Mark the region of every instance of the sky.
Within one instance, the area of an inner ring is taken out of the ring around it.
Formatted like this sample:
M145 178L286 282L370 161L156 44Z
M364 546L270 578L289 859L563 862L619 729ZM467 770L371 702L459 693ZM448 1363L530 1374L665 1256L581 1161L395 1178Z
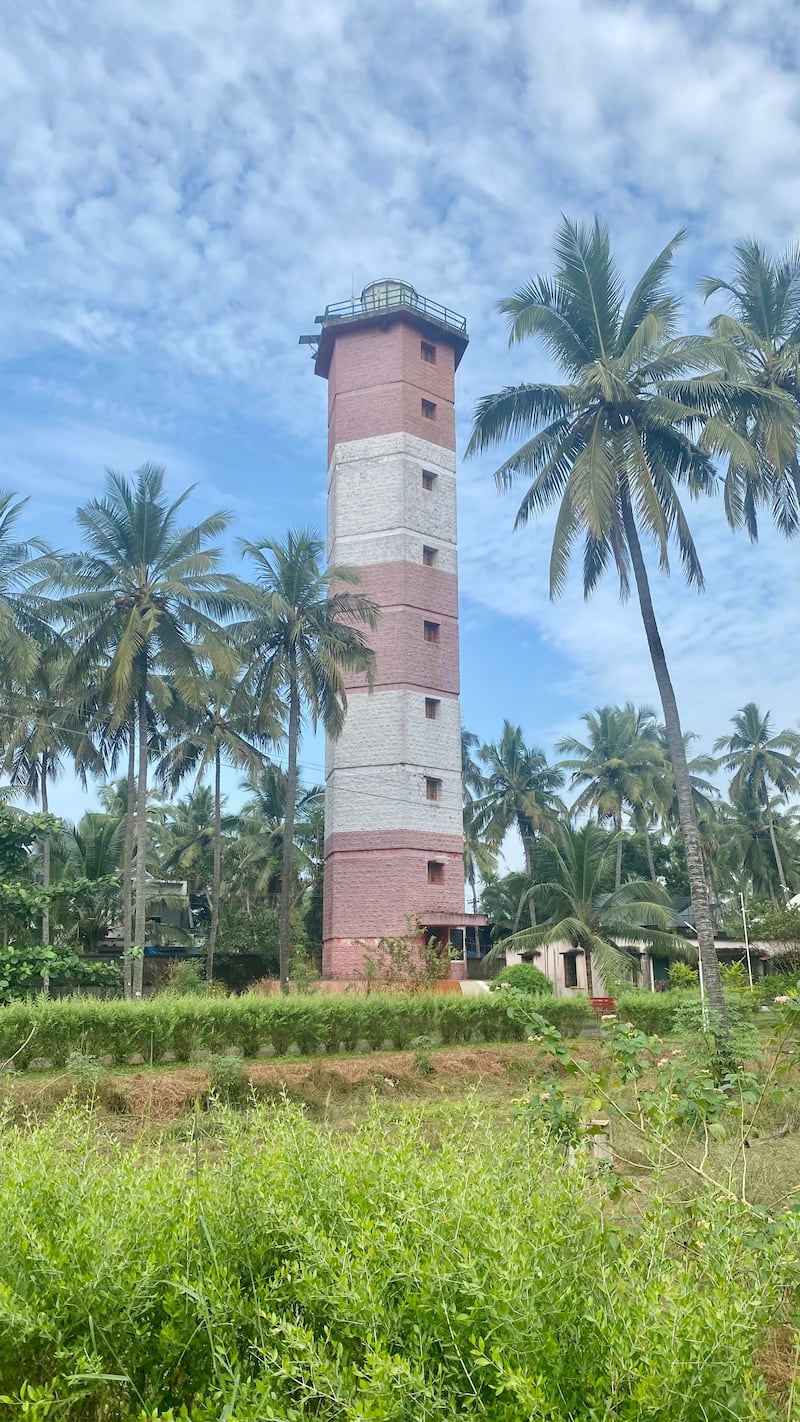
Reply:
M681 0L625 3L608 0L409 0L405 3L178 0L33 0L7 10L0 47L0 271L0 484L29 497L25 527L64 549L76 546L75 506L98 493L106 466L129 473L147 459L163 465L175 493L194 482L191 512L232 511L236 535L281 537L289 526L324 527L326 392L298 340L324 308L380 277L395 275L467 317L471 342L458 376L459 448L465 449L475 399L514 380L548 377L542 353L529 343L509 351L497 301L551 264L550 247L560 214L609 222L618 259L631 281L679 227L689 232L675 267L690 327L708 319L696 293L699 276L728 272L732 241L752 233L774 248L800 237L800 10L781 0ZM463 719L483 739L495 739L506 716L549 753L560 736L580 730L580 713L607 702L655 703L657 694L635 604L621 606L611 577L585 605L576 574L556 604L547 596L548 521L514 534L515 494L498 495L491 458L458 465ZM702 598L673 579L655 579L655 601L685 723L707 747L745 700L771 709L776 726L797 726L798 548L766 530L757 548L729 531L717 500L690 509L707 583ZM68 776L53 797L55 811L73 816L82 808ZM321 747L309 740L303 753L307 781L320 779Z

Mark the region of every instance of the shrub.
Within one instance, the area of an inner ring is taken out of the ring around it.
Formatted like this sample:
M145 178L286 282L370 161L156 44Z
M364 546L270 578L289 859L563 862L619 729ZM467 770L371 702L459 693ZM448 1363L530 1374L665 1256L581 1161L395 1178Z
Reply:
M175 996L208 996L211 985L206 981L201 963L193 959L173 961L169 967L165 985L162 991Z
M155 1063L168 1056L185 1063L198 1053L229 1054L232 1048L251 1058L268 1046L279 1057L297 1048L303 1053L353 1051L363 1041L377 1051L387 1042L400 1049L422 1034L447 1043L519 1039L522 1030L509 1019L502 993L471 997L452 994L263 997L258 995L224 998L165 994L138 1002L89 999L43 999L14 1003L0 1010L0 1064L13 1058L14 1066L22 1068L41 1057L62 1068L71 1052L85 1052L126 1064L133 1058ZM586 998L557 999L551 996L535 1000L546 1018L568 1035L580 1029L589 1018Z
M767 1422L789 1414L768 1396L755 1360L782 1303L796 1284L798 1220L767 1222L701 1186L687 1211L652 1197L636 1212L606 1204L608 1186L565 1164L564 1146L522 1118L502 1132L474 1106L438 1118L434 1150L426 1120L375 1117L338 1140L289 1107L255 1108L245 1121L220 1109L215 1129L225 1141L173 1141L169 1149L122 1145L69 1110L33 1133L5 1129L0 1209L0 1391L7 1414L85 1422L187 1422L373 1419L462 1418L467 1422L526 1422L529 1418L653 1422L702 1422L718 1417Z
M698 990L699 986L698 970L683 962L675 961L669 966L669 985L671 990Z
M684 1001L694 1001L697 995L693 993L672 991L657 995L640 989L619 995L617 1002L617 1014L620 1021L631 1023L640 1030L648 1034L663 1035L673 1031L677 1011Z
M492 992L505 985L513 987L520 991L540 996L554 993L554 985L544 972L533 964L525 962L506 966L489 985Z
M214 1056L209 1064L209 1102L219 1102L236 1107L242 1106L247 1102L250 1092L249 1082L245 1072L242 1059L234 1056Z

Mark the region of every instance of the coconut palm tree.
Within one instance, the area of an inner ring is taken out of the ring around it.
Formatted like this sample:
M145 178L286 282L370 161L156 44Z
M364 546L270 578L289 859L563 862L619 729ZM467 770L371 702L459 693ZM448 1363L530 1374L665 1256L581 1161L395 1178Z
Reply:
M42 649L54 640L46 602L32 585L40 582L44 560L53 556L41 540L19 540L16 536L16 528L27 500L5 490L0 490L0 681L6 686L22 684L30 680L38 663Z
M176 701L168 727L168 737L172 743L161 759L157 773L162 783L174 791L188 775L195 775L195 790L199 788L207 771L214 767L213 865L210 895L211 915L206 945L206 979L212 982L215 947L219 921L222 847L222 803L221 776L223 760L233 767L256 773L263 766L264 752L248 735L255 720L253 709L236 679L211 672L190 681ZM259 738L262 746L281 737L283 727L276 714L270 726L265 713L259 718L267 733Z
M716 763L734 774L729 789L730 799L735 802L743 793L749 795L765 812L780 887L785 897L787 888L783 863L775 831L774 811L770 795L771 786L783 798L800 790L800 735L790 730L772 732L769 711L762 714L755 702L743 706L732 718L733 731L731 735L721 737L715 742L714 750L724 752Z
M103 761L87 729L87 708L84 699L68 690L68 661L65 647L54 639L40 648L37 661L27 677L12 687L4 711L0 716L0 733L6 748L4 767L13 788L21 790L29 799L38 800L43 814L49 813L49 789L62 771L65 757L70 759L85 788L87 772L101 773ZM50 885L51 836L46 832L42 838L42 883L46 890ZM42 916L42 944L50 943L50 907L46 902Z
M463 856L465 880L469 884L474 914L478 912L477 882L479 877L484 881L496 872L496 852L487 841L481 829L481 814L478 803L486 787L480 766L473 754L479 745L479 737L462 726L461 733L462 794L463 814ZM480 953L479 940L479 931L476 925L474 932L476 952Z
M108 936L118 910L120 895L120 865L125 827L125 816L98 812L87 812L76 826L64 825L53 843L53 882L85 880L86 885L65 920L65 928L80 944L84 950L93 950L102 939Z
M540 748L526 745L522 728L505 720L499 741L481 746L479 756L485 766L484 789L475 802L476 823L488 844L498 851L508 831L516 827L523 847L526 877L531 878L533 849L538 835L552 833L558 814L563 808L557 794L563 782L563 773L560 768L551 766Z
M542 840L537 847L537 883L534 891L547 917L540 927L522 930L503 940L497 948L523 950L566 942L585 954L590 993L593 989L592 972L596 971L610 991L635 977L641 950L669 957L693 957L694 948L673 931L676 920L665 891L649 880L631 880L613 889L609 888L616 835L610 836L591 819L578 830L566 822L560 826L555 840Z
M360 581L355 569L333 565L323 570L324 544L309 531L290 531L283 543L270 540L242 541L243 556L250 562L255 580L250 590L247 620L237 624L236 633L247 670L244 685L258 707L256 725L263 734L262 714L272 715L276 699L287 701L288 711L286 811L280 913L280 972L282 992L289 991L291 881L294 822L298 780L297 759L304 716L314 728L320 721L330 737L341 733L347 706L345 674L363 675L371 689L375 656L364 631L377 627L378 607L363 594L341 590Z
M668 771L658 739L656 713L648 706L636 708L631 702L622 707L604 706L580 717L588 730L585 743L573 737L562 738L557 747L558 753L567 757L560 765L571 773L571 786L582 788L572 807L572 812L579 815L589 811L595 812L598 822L610 820L616 831L616 889L621 885L624 811L630 812L637 828L644 833L652 881L656 878L648 830L659 795L659 788Z
M710 324L714 334L730 348L730 369L777 399L761 409L742 415L734 428L739 438L729 453L724 490L727 517L734 528L743 524L754 541L758 535L758 507L770 504L776 526L788 537L800 529L800 466L797 447L800 430L800 245L791 246L778 257L771 257L758 242L748 238L735 246L735 265L731 281L709 277L701 283L705 298L723 292L727 298L728 312L715 316Z
M767 812L759 798L746 783L730 805L723 804L720 809L718 828L721 866L737 889L748 884L754 899L770 900L776 908L797 885L799 855L797 838L792 825L785 816L775 813L777 803L773 797ZM785 871L790 882L789 886L781 876Z
M165 496L163 469L147 464L137 471L132 482L112 471L107 475L105 494L81 507L76 516L84 538L84 551L52 567L51 579L65 590L60 606L75 653L73 667L76 684L99 678L98 701L109 708L109 729L124 728L128 741L137 736L136 858L135 931L138 946L133 967L133 996L141 996L146 914L147 801L150 721L154 711L151 694L155 678L165 674L179 690L197 675L200 662L209 661L221 672L233 672L239 663L216 620L231 610L232 581L219 571L221 549L208 545L225 531L230 515L219 511L195 525L181 526L177 520L191 488L170 503Z
M510 437L524 441L496 471L498 486L506 489L521 475L531 480L517 515L517 527L555 504L557 511L550 563L551 597L563 591L574 544L583 537L583 588L588 598L609 564L616 569L623 598L629 593L632 573L661 701L674 773L695 918L709 999L724 1023L725 1012L709 902L678 709L653 605L642 537L654 544L662 571L668 571L670 544L676 546L688 583L701 589L703 573L679 495L681 485L695 496L714 487L713 452L732 452L734 423L759 404L760 393L719 369L719 341L677 335L679 306L666 284L675 247L684 235L679 232L645 271L626 304L621 276L611 256L608 230L598 219L590 229L563 220L555 241L556 272L529 283L499 305L509 320L510 344L537 336L564 373L562 384L528 383L485 396L477 405L469 453L491 449Z

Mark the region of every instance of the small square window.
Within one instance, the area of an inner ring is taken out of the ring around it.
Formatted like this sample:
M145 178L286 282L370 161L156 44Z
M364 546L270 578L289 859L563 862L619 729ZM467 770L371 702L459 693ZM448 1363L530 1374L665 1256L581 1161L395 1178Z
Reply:
M444 884L444 863L437 861L427 861L427 878L429 884Z
M436 478L436 474L432 471L422 469L422 489L428 491L432 491L434 488Z
M424 621L424 641L431 643L438 643L440 639L440 623L429 621Z
M422 555L422 560L424 566L431 567L435 566L437 559L437 550L431 546L423 546Z
M420 350L421 358L425 363L436 364L436 346L429 342L422 340Z
M421 411L423 418L427 419L432 421L436 419L436 412L437 408L436 403L423 398L421 401Z
M438 718L440 703L438 699L425 697L425 719L434 720Z
M440 800L442 784L441 780L431 777L426 777L426 799L435 802Z

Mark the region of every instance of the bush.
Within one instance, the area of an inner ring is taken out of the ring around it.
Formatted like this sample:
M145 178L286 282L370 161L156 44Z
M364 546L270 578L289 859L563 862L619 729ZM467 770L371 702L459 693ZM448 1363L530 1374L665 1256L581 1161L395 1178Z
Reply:
M525 962L506 966L490 984L490 989L494 991L506 984L522 992L531 993L538 996L554 994L554 985L544 972L533 964Z
M690 990L697 991L699 987L699 977L698 970L683 962L675 961L669 966L669 985L671 990Z
M232 998L163 995L138 1002L89 999L44 999L12 1004L0 1010L0 1064L11 1058L20 1070L41 1057L62 1068L72 1052L82 1052L124 1064L135 1058L154 1063L170 1057L185 1063L200 1051L224 1056L233 1049L250 1058L269 1048L280 1057L297 1048L302 1053L354 1051L363 1041L376 1051L388 1043L400 1050L420 1035L449 1044L478 1040L505 1041L520 1039L522 1029L509 1018L502 994L471 996L451 994L263 997L255 995ZM560 999L550 996L530 999L544 1017L568 1036L580 1030L590 1018L585 996Z
M0 1226L0 1389L7 1414L79 1422L186 1422L375 1419L461 1418L468 1422L528 1422L529 1418L650 1422L701 1422L720 1417L767 1422L789 1414L768 1396L755 1359L796 1279L798 1221L762 1222L709 1188L684 1212L657 1198L634 1212L606 1205L605 1185L566 1165L563 1147L521 1118L502 1132L474 1106L438 1118L434 1150L426 1120L377 1117L348 1133L346 1145L290 1107L254 1109L245 1121L220 1109L214 1129L225 1142L194 1140L153 1151L142 1140L127 1148L69 1110L34 1132L4 1131Z
M668 993L655 994L640 990L634 990L620 995L617 1000L617 1014L620 1021L630 1022L641 1031L653 1035L665 1035L674 1030L676 1014L684 1002L697 1000L697 993L686 991L680 992L673 990Z

